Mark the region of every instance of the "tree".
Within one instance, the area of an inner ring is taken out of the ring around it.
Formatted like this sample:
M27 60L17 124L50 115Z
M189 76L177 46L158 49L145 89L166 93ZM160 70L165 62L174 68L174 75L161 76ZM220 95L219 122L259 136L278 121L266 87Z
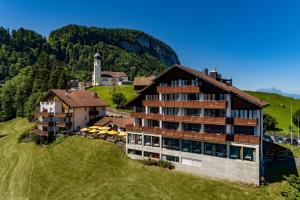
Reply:
M298 121L298 117L299 119L300 120L300 113L300 109L298 109L293 115L293 122L296 127L298 127ZM300 124L299 124L299 127L300 125Z
M285 185L282 191L281 192L282 196L289 200L295 200L300 199L300 178L297 176L293 174L288 177L285 177L286 181Z
M274 117L268 114L264 114L263 118L264 132L264 133L270 131L278 131L281 129L277 128L277 126L278 123Z
M119 92L115 92L114 94L113 92L112 98L113 104L114 102L117 106L119 108L123 106L124 106L127 101L127 98L126 97L123 93Z

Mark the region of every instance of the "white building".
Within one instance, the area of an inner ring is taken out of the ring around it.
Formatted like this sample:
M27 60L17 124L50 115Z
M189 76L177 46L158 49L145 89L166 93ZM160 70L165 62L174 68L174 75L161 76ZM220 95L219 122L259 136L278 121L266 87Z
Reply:
M92 85L94 86L98 86L102 85L104 86L123 85L124 83L128 84L130 83L128 80L128 76L123 72L104 71L102 71L101 66L100 54L98 53L96 53L94 57L94 69L92 79Z
M87 126L87 124L93 120L106 115L106 105L103 101L98 98L96 94L86 90L78 91L55 90L53 89L43 98L40 104L39 112L35 113L35 115L38 119L37 124L38 128L33 130L33 132L40 136L43 136L45 139L49 137L55 137L58 132L63 132L65 131L70 132L77 131Z

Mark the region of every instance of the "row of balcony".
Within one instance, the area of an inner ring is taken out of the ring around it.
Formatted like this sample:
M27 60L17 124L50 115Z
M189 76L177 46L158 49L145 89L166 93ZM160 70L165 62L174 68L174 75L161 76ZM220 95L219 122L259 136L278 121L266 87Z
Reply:
M199 93L200 91L200 90L199 86L195 86L189 85L187 86L157 86L157 92L160 93L164 94L181 93Z
M55 125L54 122L43 122L39 121L37 122L36 123L36 124L44 127L48 127L56 125L54 126L58 127L62 127L63 128L70 127L72 126L72 122L55 122Z
M37 129L32 129L31 131L36 134L41 136L45 136L48 137L49 135L48 131L45 131Z
M41 112L35 112L34 115L36 117L50 117L61 118L72 117L72 113L57 113L53 114L55 113ZM95 110L93 111L89 111L89 115L99 115L99 111Z
M191 139L208 141L219 142L233 141L235 142L244 143L259 144L260 142L260 137L258 136L250 135L238 134L230 135L226 134L210 133L201 133L194 131L181 131L165 129L162 129L158 127L145 127L139 126L127 125L126 127L127 131L143 132L160 135L179 138Z
M197 100L181 101L168 101L150 100L143 100L143 106L158 107L170 107L189 108L198 108L217 109L226 109L227 105L227 102L223 100L209 100L201 101Z
M226 120L229 119L233 119L231 118L222 117L218 117L202 116L204 117L198 116L187 116L169 115L153 114L155 113L148 114L140 112L134 112L130 114L132 117L137 118L148 119L161 121L180 122L192 123L203 124L222 125L231 124L241 126L256 126L257 124L257 119L237 118L232 118L234 119L232 120Z

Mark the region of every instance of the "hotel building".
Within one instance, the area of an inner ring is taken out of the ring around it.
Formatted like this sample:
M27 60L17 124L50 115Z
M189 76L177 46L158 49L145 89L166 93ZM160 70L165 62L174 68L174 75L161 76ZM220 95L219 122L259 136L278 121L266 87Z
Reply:
M215 71L208 73L207 69L202 72L179 65L175 65L164 72L154 79L151 84L139 92L139 95L127 104L134 109L132 115L135 119L133 124L127 126L126 152L128 156L134 159L142 159L146 158L166 160L173 162L178 170L211 177L224 179L258 185L262 171L261 167L262 153L261 137L263 133L263 117L262 108L268 104L233 86L231 79L224 79Z

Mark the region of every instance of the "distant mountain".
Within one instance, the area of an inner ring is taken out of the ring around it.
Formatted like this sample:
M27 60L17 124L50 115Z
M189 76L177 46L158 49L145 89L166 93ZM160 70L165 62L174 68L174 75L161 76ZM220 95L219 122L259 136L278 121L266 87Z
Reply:
M278 94L284 96L291 97L296 99L300 99L300 94L295 94L283 92L283 91L274 87L272 88L266 88L258 89L257 92L264 92Z

